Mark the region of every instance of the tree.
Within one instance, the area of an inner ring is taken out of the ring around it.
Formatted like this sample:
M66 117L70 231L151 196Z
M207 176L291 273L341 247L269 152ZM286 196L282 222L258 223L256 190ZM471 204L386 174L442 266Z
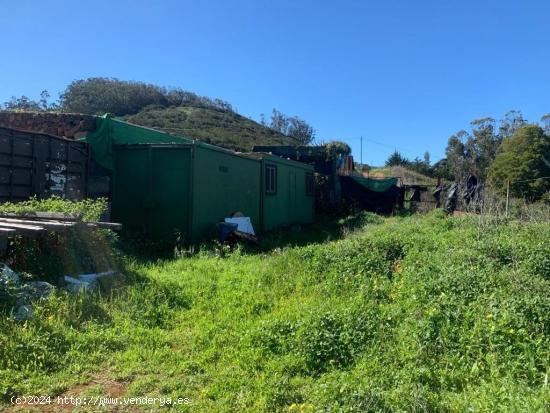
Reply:
M512 196L524 198L529 201L537 200L546 192L550 191L550 180L540 178L550 176L550 140L545 136L542 128L537 125L528 125L521 128L511 137L505 140L489 171L488 181L495 190L503 195L506 191L507 183L510 182L510 192Z
M510 110L505 114L504 118L501 122L499 129L499 136L501 140L508 138L514 135L517 130L518 130L526 124L526 121L523 117L521 111L515 110Z
M302 119L296 116L289 117L273 107L269 128L277 132L295 139L298 144L307 145L312 143L315 138L315 131L312 126ZM265 119L262 113L261 120L262 125L265 125Z
M453 179L453 177L451 173L449 168L448 161L445 157L434 164L431 169L431 174L436 177L447 180L449 180Z
M431 175L431 171L429 158L429 154L430 153L426 152L423 159L416 157L413 161L408 164L408 168L418 173L425 175Z
M527 124L520 110L510 110L504 116L500 123L497 134L495 130L495 120L489 117L477 119L471 122L472 131L470 135L465 129L450 137L446 150L446 158L445 173L456 180L463 181L470 175L474 175L481 180L485 180L492 163L496 157L503 142L509 139L519 130ZM541 117L541 122L550 137L550 114Z
M297 140L300 144L305 145L309 145L314 141L315 137L315 132L313 128L305 121L297 117L288 118L288 122L287 135Z
M346 143L342 141L337 140L333 140L325 144L326 149L328 154L333 155L341 155L345 156L350 155L352 151L350 146Z
M74 81L68 85L66 89L60 96L60 100L64 111L93 114L102 114L106 112L120 116L137 113L146 106L155 105L166 106L166 99L160 88L153 85L136 82L129 82L108 78L89 78Z
M467 154L465 142L468 142L471 138L467 131L462 130L449 138L446 150L446 168L449 175L453 178L458 181L464 180L465 176L470 173L471 167L471 162Z
M481 118L471 122L472 130L472 134L462 130L449 138L446 154L450 173L457 180L462 181L470 175L474 175L483 180L486 178L489 167L494 159L502 140L499 136L495 134L495 121L491 118Z
M170 89L142 82L124 81L114 78L99 78L78 79L69 84L60 97L61 106L64 111L94 114L102 114L106 112L120 116L136 114L147 107L155 106L159 107L186 106L209 108L224 111L233 111L232 105L222 100L205 97L178 88Z
M427 151L426 151L423 156L424 163L429 167L430 165L430 153Z
M270 128L275 131L282 134L286 135L288 129L289 123L287 117L281 112L274 108L273 107L271 118Z
M482 180L486 178L489 167L494 159L496 155L501 142L500 136L496 135L494 130L495 122L493 118L488 117L475 120L471 122L472 128L472 137L466 143L466 154L469 159L469 164L471 169L470 173L476 176Z
M398 166L405 166L410 164L410 163L407 158L402 155L396 149L389 157L386 162L385 164L387 167Z
M550 113L546 114L541 117L541 122L543 126L542 126L546 134L550 137Z
M4 109L12 111L39 111L40 107L39 103L31 99L23 95L19 97L12 96L11 100L4 103Z
M12 111L32 111L36 112L41 111L54 110L58 108L57 104L49 102L50 95L47 90L43 90L40 94L40 100L33 100L23 95L19 97L12 96L10 101L5 102L3 106L5 110Z

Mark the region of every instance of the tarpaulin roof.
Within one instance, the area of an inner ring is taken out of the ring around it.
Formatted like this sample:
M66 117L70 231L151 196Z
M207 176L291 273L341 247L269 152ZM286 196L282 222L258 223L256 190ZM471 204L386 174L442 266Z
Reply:
M90 144L95 160L102 166L109 169L113 169L113 145L127 144L182 143L193 143L193 140L169 134L145 127L133 125L113 118L107 114L96 119L96 129L81 139Z
M389 190L389 189L397 184L398 180L397 178L389 178L375 179L356 176L350 176L353 180L369 190L376 192L385 192Z

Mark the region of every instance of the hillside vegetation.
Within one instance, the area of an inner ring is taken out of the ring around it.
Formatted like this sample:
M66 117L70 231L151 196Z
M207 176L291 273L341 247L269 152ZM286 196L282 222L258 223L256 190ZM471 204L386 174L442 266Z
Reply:
M437 184L437 179L425 175L410 169L405 166L391 166L393 167L373 168L369 171L369 176L375 178L397 177L401 179L401 183L405 185L422 185L433 186Z
M431 215L384 219L367 213L341 223L341 236L308 245L275 249L268 253L206 250L188 258L147 262L124 258L128 287L111 296L69 296L60 292L36 308L36 317L20 324L5 314L0 317L0 388L5 389L4 402L13 394L117 395L189 397L191 404L172 407L172 411L207 412L355 412L412 411L547 412L549 400L548 378L550 355L550 223L481 224L477 218L467 216L451 218L435 211Z
M124 116L125 120L131 123L155 128L194 139L221 146L230 149L245 151L251 150L254 145L297 145L297 141L274 130L264 126L252 120L232 111L214 108L185 106L167 108L157 107L148 108L134 115Z
M0 106L0 110L17 111L57 111L101 115L108 113L135 124L156 128L168 132L218 145L230 149L241 151L250 151L254 145L296 145L312 143L315 137L315 130L304 120L296 116L288 116L274 108L269 121L262 115L261 124L237 113L229 102L220 99L207 97L179 88L169 88L137 81L126 81L113 78L96 77L76 80L70 83L61 94L58 101L50 103L50 94L44 90L41 94L40 100L32 100L26 96L14 97Z

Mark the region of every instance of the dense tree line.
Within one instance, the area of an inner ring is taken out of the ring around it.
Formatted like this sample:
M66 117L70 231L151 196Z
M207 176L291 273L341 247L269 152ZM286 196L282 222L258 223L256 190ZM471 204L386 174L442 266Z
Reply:
M412 160L410 160L399 152L400 151L395 150L388 158L385 164L386 167L402 166L406 167L411 170L429 176L434 176L436 173L434 166L431 165L430 156L429 152L426 151L422 160L418 157Z
M111 113L118 116L133 115L145 109L153 107L159 108L185 106L201 107L234 112L232 105L220 99L212 99L178 88L167 88L141 82L125 81L113 78L90 78L72 81L61 94L58 101L53 103L49 102L50 94L46 90L41 93L40 100L32 100L25 96L13 97L3 105L3 109L8 110L34 111L55 110L78 113L95 114Z
M511 138L518 130L527 124L527 122L520 111L513 110L506 113L498 128L496 120L488 117L475 120L471 122L471 132L464 130L458 132L449 138L446 151L447 169L446 174L451 178L457 180L463 180L470 175L474 175L480 179L485 181L491 165L495 158L500 147L504 140Z
M472 175L482 182L489 184L497 193L505 193L509 187L511 195L533 201L549 195L550 186L550 165L550 113L541 117L540 124L529 124L520 111L512 110L507 112L501 121L488 117L477 119L470 123L470 130L460 130L449 138L444 158L431 166L429 153L424 154L424 159L417 158L410 160L396 150L387 159L386 166L403 166L428 176L463 182Z
M543 115L539 124L529 124L520 111L510 110L500 122L488 117L475 120L470 123L470 130L461 130L450 137L447 145L445 158L430 166L429 157L422 160L418 158L411 161L396 151L389 156L386 166L402 165L426 175L460 182L464 182L469 176L476 176L478 180L486 183L498 193L505 193L509 186L511 195L533 201L548 195L550 188L550 166L550 114Z
M509 189L512 196L526 199L528 201L532 201L547 197L550 190L550 156L550 135L546 135L543 129L537 125L528 125L520 127L511 137L504 139L494 160L489 169L487 180L496 191L503 194Z
M4 103L4 105L0 105L0 109L11 111L17 110L24 111L38 111L57 110L59 107L58 103L49 103L50 95L47 90L43 90L40 95L40 100L35 100L31 99L24 95L19 97L12 96L10 100Z
M107 112L118 116L133 115L149 107L160 107L189 106L211 108L226 111L233 111L231 104L222 100L209 98L178 88L167 88L141 82L125 81L109 78L91 78L80 80L76 80L69 84L65 90L60 96L60 107L65 111L82 113L101 114Z
M550 179L544 179L550 176L550 114L544 115L541 119L541 123L529 124L520 111L512 110L505 114L504 118L498 123L492 118L484 118L471 122L471 132L461 131L454 135L449 139L446 151L446 169L443 173L450 179L464 181L469 175L474 175L483 182L487 183L497 192L504 193L510 184L511 195L531 201L539 199L550 190Z

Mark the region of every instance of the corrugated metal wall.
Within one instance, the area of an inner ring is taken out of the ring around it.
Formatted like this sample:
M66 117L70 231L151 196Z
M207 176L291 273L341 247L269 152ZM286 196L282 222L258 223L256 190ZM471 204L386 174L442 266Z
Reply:
M43 134L22 131L6 128L0 128L0 202L24 200L32 196L43 198L54 195L69 199L81 199L86 197L88 157L88 146L83 142L74 141Z

